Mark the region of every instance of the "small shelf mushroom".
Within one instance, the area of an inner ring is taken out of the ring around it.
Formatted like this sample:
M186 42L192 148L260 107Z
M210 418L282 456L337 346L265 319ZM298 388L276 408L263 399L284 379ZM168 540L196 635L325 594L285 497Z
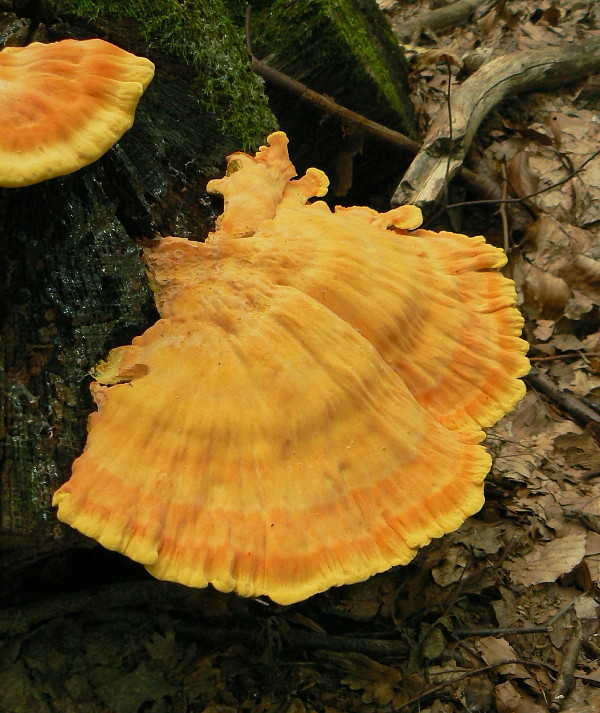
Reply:
M284 133L276 132L254 157L234 153L225 178L210 182L208 188L225 196L224 214L204 244L169 236L144 252L161 319L130 345L115 349L95 368L92 390L99 408L90 418L87 446L74 465L71 479L54 494L59 518L105 545L143 563L154 576L196 587L213 586L246 596L267 595L280 604L290 604L337 585L353 583L410 560L429 540L454 530L483 504L483 481L491 465L480 431L513 407L525 390L520 379L528 369L513 283L494 270L506 261L502 252L479 238L418 230L420 210L409 205L381 215L368 208L331 209L322 201L308 202L326 193L327 177L315 168L295 181Z
M21 187L70 173L97 160L131 127L138 101L153 77L154 65L148 60L134 55L100 39L68 40L47 44L35 42L23 47L5 47L0 54L0 187Z

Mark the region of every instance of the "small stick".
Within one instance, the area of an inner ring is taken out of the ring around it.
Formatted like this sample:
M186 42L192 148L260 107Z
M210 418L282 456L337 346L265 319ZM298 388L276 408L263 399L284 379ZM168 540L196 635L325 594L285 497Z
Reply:
M407 39L423 27L432 32L438 32L449 27L456 27L466 23L468 19L476 13L480 18L497 4L498 0L459 0L443 7L422 13L414 19L407 22L398 21L392 16L393 29L399 40Z
M579 654L581 647L581 623L576 619L565 651L564 656L552 694L552 701L549 707L550 713L557 713L562 710L565 703L565 698L574 689L576 678L574 673L578 660Z
M540 626L518 627L501 627L491 628L469 629L457 629L452 631L452 634L462 638L494 636L501 635L532 634L545 634L550 632L551 628L546 625L538 625Z
M404 641L389 639L372 639L349 636L331 635L308 631L291 629L284 633L285 640L293 647L311 650L322 649L333 651L360 653L374 657L405 657L409 651L408 645ZM175 630L182 636L206 640L215 645L226 645L236 642L248 641L253 635L253 629L244 629L213 627L186 622L176 623Z
M538 362L553 361L565 359L576 358L581 358L596 357L600 356L600 352L571 351L556 355L547 356L529 357L530 362Z
M564 511L565 518L576 519L588 529L600 535L600 516L574 509L575 510L568 510Z
M57 596L20 607L12 607L0 610L0 634L16 635L24 633L34 626L50 619L86 612L91 612L105 608L159 604L163 605L189 597L189 589L181 585L160 581L140 581L138 582L121 582L105 586L96 590L88 590Z
M505 203L501 201L500 206L500 211L503 233L503 244L505 253L508 254L510 245L509 231L507 215L506 209L507 207ZM507 197L508 180L505 162L502 165L502 175L503 179L502 188L502 201L505 201Z
M308 103L325 113L333 114L349 124L357 126L369 134L386 142L406 151L412 155L416 155L421 147L419 143L400 133L367 118L356 112L342 106L329 97L316 92L300 82L286 75L253 56L251 57L252 70L271 84L290 93L300 100Z
M582 647L589 656L594 659L600 659L600 646L596 643L594 639L594 635L582 639Z
M566 605L550 618L547 623L543 625L524 627L504 627L492 628L470 629L459 629L453 630L453 634L463 637L504 635L521 634L549 633L552 629L554 623L571 609L575 603L583 594L580 594L575 597Z
M513 203L522 203L528 199L539 195L549 191L566 183L584 170L587 164L600 155L600 149L598 149L589 156L576 168L569 172L567 176L552 184L524 196L518 197L500 199L491 199L472 201L466 201L448 205L448 208L462 207L474 204L493 203L498 204L505 204L509 205Z
M423 693L405 702L398 707L393 709L393 713L398 713L413 706L413 705L422 703L426 699L452 685L465 679L485 672L494 670L495 668L509 664L517 664L530 665L553 669L549 665L539 662L532 662L514 658L501 661L463 673L450 680L445 681L427 690Z
M562 391L554 381L534 367L524 379L528 385L532 387L537 391L543 394L569 414L570 417L579 425L584 427L591 421L600 423L600 415L576 396L566 391Z
M402 711L422 702L431 696L460 681L484 672L490 671L501 666L512 664L519 664L532 667L542 668L553 673L559 673L556 667L550 665L542 662L514 658L501 661L463 673L452 679L439 684L429 689L423 693L405 702L398 707L393 709L393 713L399 713ZM578 675L574 678L594 687L600 687L600 681L590 677ZM444 675L447 675L448 671L443 671Z

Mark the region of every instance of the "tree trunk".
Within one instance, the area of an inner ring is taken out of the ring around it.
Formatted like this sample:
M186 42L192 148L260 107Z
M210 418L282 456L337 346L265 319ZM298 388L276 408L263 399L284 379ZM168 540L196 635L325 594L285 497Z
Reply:
M31 30L41 21L50 29L42 41L99 36L156 62L157 74L140 102L133 128L99 161L75 173L26 188L0 190L0 253L3 263L0 386L0 428L2 432L0 523L0 562L4 567L39 558L47 551L84 538L56 520L51 504L52 493L69 477L71 463L84 447L87 416L94 408L89 392L88 371L114 347L128 343L154 322L157 316L139 253L143 239L170 234L202 240L211 229L222 204L205 193L207 180L222 175L225 156L235 149L256 149L277 125L258 77L253 74L243 41L244 18L239 3L211 0L200 3L181 3L176 0L129 0L122 2L69 0L52 6L57 15L50 15L46 4L30 4L46 14L31 17ZM364 14L352 0L320 0L313 2L261 2L251 24L256 30L257 50L267 52L272 39L278 39L271 60L299 51L282 66L320 90L409 134L413 131L412 115L404 89L404 63L373 1L364 4ZM280 95L274 100L284 126L295 142L296 160L321 166L336 160L342 140L340 126ZM294 34L301 10L301 33L312 41L300 54ZM382 150L389 166L397 161L387 147L376 147L366 155L369 162ZM23 21L13 20L22 35Z
M225 156L246 142L258 146L276 125L255 75L246 67L247 93L263 104L254 108L255 124L251 132L242 117L229 115L227 125L214 113L201 85L193 81L187 64L163 54L150 54L157 67L155 78L140 101L133 128L97 162L77 172L25 188L0 190L0 253L3 264L0 393L0 428L2 432L0 523L0 555L5 565L29 550L40 553L65 537L80 537L57 521L51 506L52 493L69 477L71 461L80 453L85 441L87 415L94 409L88 388L90 368L113 347L128 343L152 324L157 316L140 257L140 241L162 233L203 240L221 209L220 201L206 196L206 181L222 174ZM145 55L143 44L132 28L118 23L108 39L129 50ZM88 36L75 27L56 23L50 30L48 40ZM244 57L238 38L220 46L224 56ZM245 128L236 132L236 123Z
M407 63L387 21L373 0L260 0L252 3L249 31L253 55L316 92L332 97L339 104L364 116L415 139L417 132L412 105L408 96ZM291 141L291 158L301 173L313 165L327 172L332 182L330 192L332 196L343 196L345 204L369 202L377 193L383 210L388 208L385 192L391 176L399 178L403 170L410 162L411 156L401 149L395 149L380 140L365 136L359 128L341 123L338 117L328 115L267 82L266 88L276 115Z

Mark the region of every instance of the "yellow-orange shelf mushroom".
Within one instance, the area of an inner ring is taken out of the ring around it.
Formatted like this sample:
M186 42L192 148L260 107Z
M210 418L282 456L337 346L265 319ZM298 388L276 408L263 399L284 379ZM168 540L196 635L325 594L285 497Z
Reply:
M216 229L204 243L169 237L144 252L161 319L128 346L116 348L95 369L92 389L99 408L90 418L87 446L74 465L71 479L54 494L59 518L104 545L143 563L154 576L196 587L213 586L246 596L265 595L282 604L294 603L336 585L353 583L410 560L429 540L454 530L483 504L483 481L491 464L480 431L513 407L525 390L520 378L528 369L513 283L494 270L505 262L504 254L480 238L418 230L420 211L409 205L381 215L368 208L329 209L323 201L307 202L326 193L328 178L315 168L297 181L287 155L287 137L277 131L255 157L233 154L226 177L209 183L208 189L223 194L226 206Z
M97 160L131 127L138 101L153 77L154 65L147 59L136 56L100 39L81 40L65 40L49 44L35 42L23 47L5 47L0 53L0 187L22 187L69 173Z

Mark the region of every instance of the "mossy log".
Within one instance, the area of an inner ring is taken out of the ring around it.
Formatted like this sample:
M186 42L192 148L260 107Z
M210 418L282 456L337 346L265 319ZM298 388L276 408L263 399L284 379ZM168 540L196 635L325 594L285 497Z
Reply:
M415 119L408 93L406 60L389 25L374 0L255 0L248 27L253 55L319 93L333 98L337 103L370 119L413 138L417 135ZM387 184L392 176L399 177L410 162L410 155L372 137L367 137L355 126L341 125L338 117L325 115L319 108L299 101L290 94L267 83L266 89L281 126L291 139L291 158L301 172L313 164L326 172L332 180L331 194L343 197L346 204L371 201L378 192L382 209L387 209ZM238 12L237 21L242 22Z
M69 477L71 463L84 446L87 415L94 409L89 392L89 369L114 346L125 344L155 321L156 313L140 257L140 244L153 236L171 234L203 240L222 206L204 192L207 180L222 174L225 156L235 149L255 150L278 124L263 91L263 81L253 74L245 50L242 5L222 0L188 3L171 0L126 0L122 2L68 0L60 3L30 3L31 15L19 18L18 27L30 20L28 37L18 40L102 37L130 51L151 57L157 67L156 77L139 103L134 126L101 160L73 174L25 188L0 190L0 253L3 266L0 361L0 428L1 434L0 565L33 560L68 541L83 542L78 534L57 522L50 504L53 491ZM366 2L364 15L355 1L260 2L255 20L263 29L255 35L257 52L289 33L288 47L297 42L295 9L302 9L303 39L310 37L316 56L307 50L285 63L276 58L290 56L284 42L271 58L276 65L353 108L408 134L414 129L404 90L405 75L402 60L373 1ZM283 126L293 136L299 168L311 164L330 169L340 151L340 126L282 96L273 98ZM391 165L387 146L366 153L365 171L380 151ZM41 21L49 29L41 36L33 34Z
M89 392L89 369L113 347L130 342L132 337L143 332L157 317L140 256L140 242L153 236L173 234L203 240L221 209L220 200L210 198L205 191L206 181L222 174L225 156L248 142L256 148L277 125L256 76L247 68L245 101L253 94L255 123L252 131L243 123L244 101L229 107L229 123L226 127L189 69L189 65L175 57L150 51L131 25L115 22L107 35L100 26L84 28L52 21L46 39L53 41L69 36L84 38L96 33L128 50L150 56L157 68L155 78L140 101L133 128L96 163L69 175L24 188L0 190L0 249L3 279L1 286L0 409L1 448L0 555L5 565L30 551L33 558L75 532L57 522L50 504L53 491L69 477L71 463L84 446L87 415L94 409ZM234 34L229 45L224 37L219 51L239 62L244 46Z

